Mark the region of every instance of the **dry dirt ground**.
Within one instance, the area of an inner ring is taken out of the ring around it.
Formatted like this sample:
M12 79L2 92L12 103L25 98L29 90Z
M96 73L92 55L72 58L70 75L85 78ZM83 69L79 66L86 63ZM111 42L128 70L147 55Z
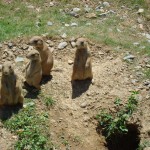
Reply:
M91 51L92 55L92 61L94 78L92 82L88 81L84 81L71 83L72 66L69 62L73 61L75 51L76 50L69 45L67 48L58 51L57 46L61 39L53 40L52 41L48 41L55 58L53 70L51 74L52 76L51 80L46 83L42 85L42 93L49 95L56 101L55 106L49 110L50 118L49 122L50 124L50 130L52 142L62 150L68 149L75 150L106 150L105 142L105 138L101 135L97 133L97 122L95 118L99 111L105 108L111 111L115 111L114 106L114 100L118 97L122 99L124 103L125 103L130 95L130 91L137 90L141 84L140 82L133 84L132 80L136 78L131 65L123 61L124 53L118 53L114 52L111 48L101 45L90 44ZM141 137L147 139L149 138L148 131L150 131L148 124L150 120L149 109L150 104L149 100L145 98L149 94L149 91L143 88L144 89L140 89L139 108L138 112L135 115L135 119L141 126ZM9 149L4 146L8 146L14 143L16 137L4 129L0 125L0 149L3 150ZM26 40L19 40L14 41L13 43L17 44L12 48L8 50L17 56L25 57L26 54L30 48L30 47L25 50L21 47L22 43L26 43ZM24 65L22 66L16 64L16 70L22 77L23 75L21 71ZM3 50L7 47L7 43L5 43L2 49ZM38 101L36 101L37 107L41 107ZM1 57L1 63L3 60ZM2 133L5 132L5 135Z

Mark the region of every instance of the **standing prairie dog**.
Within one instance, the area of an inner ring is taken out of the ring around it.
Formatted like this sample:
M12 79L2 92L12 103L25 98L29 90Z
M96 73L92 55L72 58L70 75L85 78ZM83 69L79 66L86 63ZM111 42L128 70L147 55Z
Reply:
M33 50L29 52L26 57L31 61L26 65L25 71L25 75L26 81L30 86L33 86L39 90L41 89L40 84L42 77L42 73L41 60L39 52L37 50Z
M72 81L75 80L79 80L92 79L93 77L92 71L91 56L87 41L83 38L79 38L78 40L77 38L76 45L77 50L76 48L76 50L74 62L73 69L72 77Z
M35 36L31 38L29 42L30 45L34 46L36 50L40 53L41 58L42 72L43 75L50 75L51 70L53 66L53 57L52 53L48 47L47 45L42 38L43 37L37 36Z
M0 103L1 107L3 105L14 105L19 104L23 105L23 97L21 91L22 93L21 83L18 78L14 71L14 68L11 62L5 62L2 67L2 72L1 85L0 90L1 94Z

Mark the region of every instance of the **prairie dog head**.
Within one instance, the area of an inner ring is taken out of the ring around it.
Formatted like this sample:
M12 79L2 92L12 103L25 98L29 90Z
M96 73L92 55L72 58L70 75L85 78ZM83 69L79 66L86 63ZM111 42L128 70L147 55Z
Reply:
M42 37L38 36L33 36L30 40L28 44L37 48L39 48L43 47L44 41Z
M12 62L5 62L2 66L2 74L6 76L9 75L14 74L14 65L13 67Z
M77 49L87 49L88 45L88 43L86 39L84 38L78 38L76 42L76 45Z
M40 55L38 51L36 50L32 50L27 54L26 58L30 59L31 60L40 60Z

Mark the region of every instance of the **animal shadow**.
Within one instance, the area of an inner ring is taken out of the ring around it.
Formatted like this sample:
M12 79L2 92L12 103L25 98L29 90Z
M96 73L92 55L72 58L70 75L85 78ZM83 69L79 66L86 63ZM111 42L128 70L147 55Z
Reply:
M53 76L51 75L47 76L43 75L45 76L42 76L42 79L40 84L43 85L41 84L45 84L52 80Z
M27 92L25 96L23 97L27 98L36 99L38 96L40 92L40 90L38 90L34 87L33 86L29 86L25 81L24 84L23 88L27 90Z
M76 99L75 98L80 96L80 95L88 90L91 83L91 80L89 79L85 79L87 80L78 80L74 81L70 84L72 84L72 99Z
M0 119L4 121L5 120L9 119L13 114L17 114L19 111L23 106L22 104L16 104L18 105L11 106L7 105L0 107Z

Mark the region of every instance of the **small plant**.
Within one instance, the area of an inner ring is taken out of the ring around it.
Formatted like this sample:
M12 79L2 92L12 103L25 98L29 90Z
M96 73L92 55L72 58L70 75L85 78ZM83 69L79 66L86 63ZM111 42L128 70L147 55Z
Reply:
M137 150L142 150L147 147L150 147L150 141L145 141L141 144L140 144Z
M53 106L55 103L55 101L50 97L45 97L45 105L48 107Z
M109 112L106 112L106 110L102 110L98 116L97 114L97 118L99 122L99 124L102 128L103 131L106 136L106 138L112 137L114 135L120 135L128 132L127 123L127 122L129 118L135 110L137 106L138 103L137 102L136 96L137 92L132 92L131 96L129 98L127 103L123 109L121 106L121 101L120 99L116 99L114 103L116 105L118 112L114 114Z
M43 134L42 129L42 124L45 124L46 118L47 120L47 115L43 114L44 115L40 114L41 115L37 116L38 114L36 113L35 106L28 106L20 111L19 114L14 115L12 118L4 122L4 126L11 131L18 135L18 140L15 145L15 150L29 149L36 150L40 150L40 149L44 150L46 149L46 145L45 147L47 140L46 135Z
M55 102L50 96L46 95L45 94L41 92L39 95L39 98L42 99L42 100L44 103L48 108L54 105L55 103Z

